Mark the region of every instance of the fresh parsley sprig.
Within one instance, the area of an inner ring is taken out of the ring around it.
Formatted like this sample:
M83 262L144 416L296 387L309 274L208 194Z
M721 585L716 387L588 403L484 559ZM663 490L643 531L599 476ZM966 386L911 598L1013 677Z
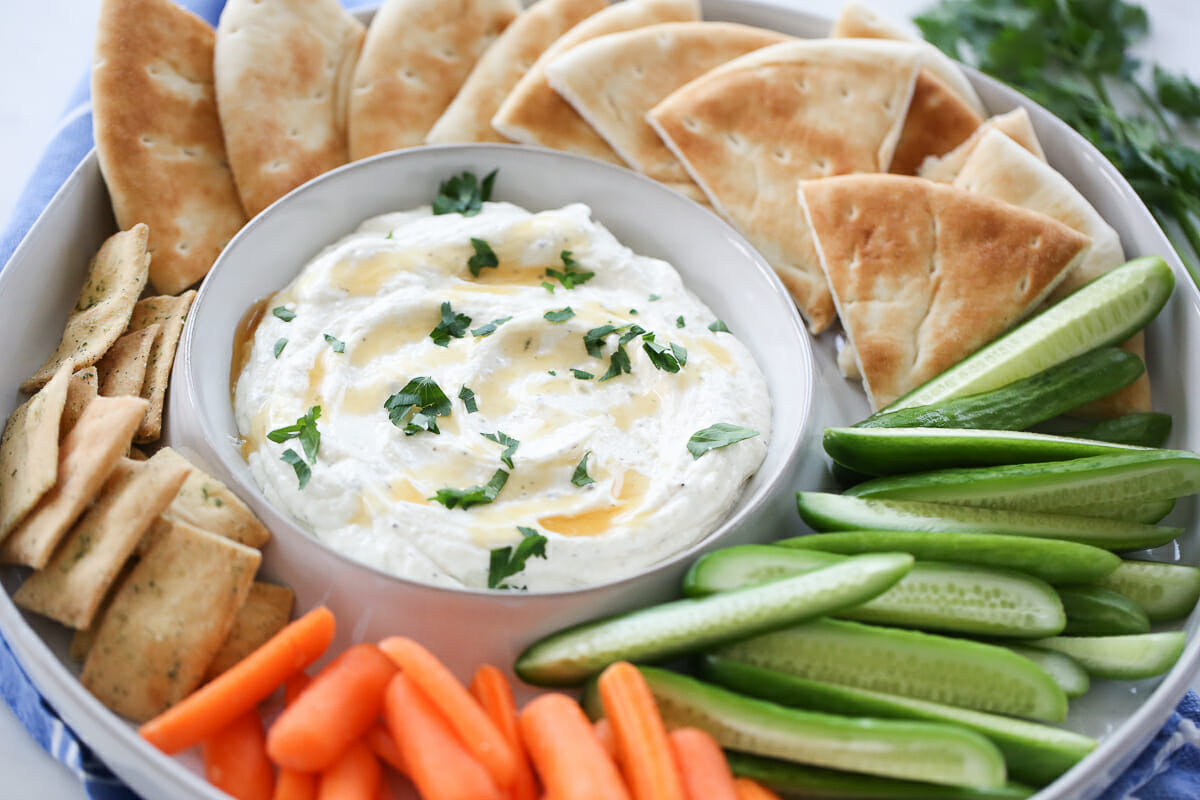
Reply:
M451 338L464 338L467 331L472 321L470 317L464 314L454 312L449 301L445 301L440 305L441 315L441 320L429 335L436 345L442 347L448 347Z
M488 588L495 589L504 589L513 588L502 583L508 578L524 570L529 558L534 557L545 559L547 556L545 550L548 540L544 535L540 534L533 528L517 526L523 538L515 547L507 546L490 550Z
M557 279L564 289L570 290L594 277L595 273L582 269L580 264L574 259L570 250L564 250L559 254L564 266L563 271L547 267L546 274L549 278ZM551 292L554 288L549 284Z
M468 268L472 276L479 277L482 268L497 268L499 264L498 257L487 241L480 238L471 237L470 241L475 253L468 260Z
M477 215L481 211L482 203L490 200L498 170L493 170L480 182L474 173L465 171L441 183L433 205L433 214L438 215L457 213L469 217Z
M271 442L280 443L293 439L299 439L305 455L310 462L316 461L320 445L320 433L317 426L317 421L321 416L321 406L312 407L292 425L275 429L267 433L267 437Z
M449 416L451 412L451 404L449 399L434 380L427 376L419 376L409 381L400 391L390 396L385 402L384 406L393 425L401 428L406 435L412 435L425 431L435 434L441 434L436 421L437 416Z

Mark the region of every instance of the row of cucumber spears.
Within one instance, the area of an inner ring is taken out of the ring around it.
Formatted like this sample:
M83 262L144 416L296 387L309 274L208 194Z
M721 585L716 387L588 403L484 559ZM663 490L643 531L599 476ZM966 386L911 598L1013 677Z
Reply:
M1139 680L1166 673L1184 650L1183 632L1151 632L1152 624L1185 618L1200 599L1200 569L1116 555L1173 541L1183 530L1157 524L1181 497L1200 492L1200 455L1160 448L1170 432L1170 416L1145 413L1057 436L1025 430L1130 384L1145 371L1141 359L1114 346L1148 324L1164 305L1175 283L1166 262L1154 257L1134 260L1090 284L872 417L852 427L825 430L824 445L847 489L844 494L800 492L799 514L817 533L764 545L737 546L709 553L695 562L684 580L682 600L576 626L532 644L517 660L516 673L534 685L580 686L618 659L640 663L668 725L706 728L727 749L734 771L804 797L923 798L1023 798L1056 779L1096 747L1096 740L1049 724L1066 720L1069 700L1088 691L1091 678ZM592 687L585 688L585 707L602 714Z

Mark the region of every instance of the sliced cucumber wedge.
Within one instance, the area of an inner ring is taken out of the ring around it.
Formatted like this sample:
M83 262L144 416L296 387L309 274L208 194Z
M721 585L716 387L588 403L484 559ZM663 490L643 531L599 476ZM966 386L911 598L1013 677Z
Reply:
M578 685L618 660L653 661L699 650L714 644L770 630L858 605L886 591L907 573L914 561L908 554L878 554L855 558L817 570L703 598L681 600L575 626L535 642L519 656L513 668L522 679L534 685L561 686Z
M1075 516L1085 516L1089 514L1097 518L1103 518L1121 522L1152 524L1159 522L1171 512L1175 505L1175 499L1166 499L1137 504L1131 504L1123 502L1100 502L1079 506L1069 506L1054 512Z
M704 662L704 677L734 691L787 706L828 713L894 719L913 719L962 725L985 736L999 748L1006 760L1009 775L1016 780L1041 785L1049 784L1094 749L1097 743L1094 739L1054 727L931 702L800 678L709 655Z
M1049 673L1062 689L1069 699L1074 699L1086 693L1090 687L1090 679L1088 674L1081 666L1068 656L1062 653L1014 644L1007 644L1007 648L1017 654L1030 659Z
M1124 561L1111 573L1095 582L1099 586L1118 592L1130 598L1141 607L1152 622L1173 620L1189 615L1200 600L1200 569L1184 565L1132 560Z
M826 428L823 440L825 452L840 465L867 475L885 476L961 467L977 467L1059 461L1130 451L1132 446L1021 431L927 428Z
M1047 649L1068 655L1082 666L1092 677L1122 680L1137 680L1158 676L1170 670L1183 652L1186 638L1182 632L1168 632L1118 636L1078 637L1055 637L1027 642L1029 646Z
M1162 308L1174 287L1174 275L1162 257L1150 256L1133 260L1101 276L890 405L887 411L934 403L995 389L1034 374L1098 347L1120 343L1147 325Z
M1183 528L1150 525L1082 516L976 508L936 503L863 498L825 493L803 492L797 495L799 513L805 522L818 531L877 530L984 533L1064 540L1116 551L1150 548L1168 543L1183 533Z
M1068 435L1078 438L1092 439L1116 443L1149 447L1162 447L1169 437L1172 427L1172 416L1164 413L1148 412L1130 414L1109 420L1105 420L1084 428L1073 431Z
M1092 585L1059 586L1058 592L1067 616L1067 621L1063 634L1073 636L1099 636L1147 633L1150 629L1150 620L1140 606L1131 599L1113 590Z
M1105 550L1087 545L1051 539L990 534L917 531L848 531L836 533L814 534L778 541L775 546L851 555L873 552L908 552L921 561L940 561L1016 570L1052 584L1077 583L1097 580L1113 571L1120 563L1119 557Z
M821 619L715 648L712 654L800 677L984 711L1054 722L1065 720L1068 699L1058 685L1042 668L1000 646L918 632L871 626L853 622Z
M1053 588L1043 581L1016 571L966 565L918 561L896 585L869 602L835 613L840 618L928 630L988 636L1035 637L1060 634L1066 622L1062 606ZM792 574L798 574L842 560L847 557L813 550L746 544L709 553L696 562L684 580L684 593L690 596L702 596Z

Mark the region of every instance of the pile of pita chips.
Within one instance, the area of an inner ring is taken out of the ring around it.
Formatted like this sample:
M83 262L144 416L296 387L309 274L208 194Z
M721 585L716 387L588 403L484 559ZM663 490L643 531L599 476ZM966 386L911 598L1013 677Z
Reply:
M147 412L135 436L136 443L156 442L161 434L165 398L177 348L188 312L196 294L194 290L178 296L161 296L144 298L137 303L131 316L128 330L135 332L156 329L148 355L143 382L137 394L148 402ZM101 385L101 395L105 393Z

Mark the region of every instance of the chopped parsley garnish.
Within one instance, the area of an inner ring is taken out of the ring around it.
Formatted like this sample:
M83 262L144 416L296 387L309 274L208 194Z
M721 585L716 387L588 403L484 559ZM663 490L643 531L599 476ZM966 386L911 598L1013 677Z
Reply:
M464 338L472 319L464 314L454 312L449 301L441 303L441 322L428 334L437 346L447 347L451 338Z
M554 370L547 370L547 373L551 376L557 376L557 372Z
M548 541L545 536L536 532L533 528L517 526L523 538L515 547L507 546L490 550L488 581L488 589L502 589L513 588L503 584L504 580L522 571L530 557L547 558L545 548Z
M575 469L570 482L577 487L581 487L596 483L588 474L587 467L588 459L592 451L586 451L581 460Z
M661 296L657 294L651 294L647 297L650 302L654 302L660 300Z
M572 289L594 277L595 273L580 269L580 265L572 256L572 251L564 250L559 254L565 268L561 270L550 268L546 270L547 276L558 280L564 289Z
M394 231L389 231L385 237L384 236L385 240L389 240L393 239Z
M475 505L488 504L492 503L496 498L508 479L509 473L502 469L497 469L487 484L482 486L478 485L463 489L455 489L451 488L438 490L435 497L429 499L440 503L449 509L459 507L465 510Z
M472 237L470 241L476 253L468 259L468 267L472 276L478 277L483 268L496 268L499 264L498 258L488 242L482 239Z
M545 289L549 292L553 294L555 290L554 285L548 282L544 281L541 283L541 287Z
M421 376L411 380L398 392L390 396L384 405L393 424L403 429L405 435L413 435L422 431L441 434L436 422L437 416L449 416L451 412L451 403L437 383L431 377Z
M275 359L278 359L280 355L288 343L288 339L284 338L280 338L275 342L273 350Z
M515 468L512 458L521 442L507 435L498 429L495 433L480 433L484 438L497 443L505 447L501 455L502 462L510 469Z
M636 308L633 308L629 309L629 314L632 315L638 315L639 313L637 309Z
M272 314L284 322L289 322L295 319L297 313L283 306L279 306L272 309Z
M463 384L458 394L458 398L464 403L467 413L476 413L478 410L475 393Z
M588 330L584 336L585 347L590 356L601 358L605 339L615 333L621 333L616 349L610 358L609 370L599 380L604 381L631 372L631 361L624 347L639 336L643 337L643 348L656 368L676 374L687 362L687 350L676 344L664 345L656 342L654 333L646 330L635 324L617 326L609 324Z
M495 319L477 328L471 330L472 335L476 337L485 337L492 334L501 325L511 320L511 316Z
M723 332L730 333L730 331L726 324L723 320L717 319L707 327L711 332Z
M684 317L681 315L676 318L676 328L680 329L684 328L686 325Z
M728 423L717 423L693 434L688 441L687 448L696 460L711 450L724 447L759 435L758 431Z
M594 378L594 374L583 370L572 368L571 371L574 377L581 380L590 380Z
M544 319L551 322L560 323L565 321L575 316L575 312L569 306L562 309L547 311L544 315Z
M345 343L329 334L324 334L324 339L331 345L331 349L336 353L344 353L345 349Z
M294 450L289 448L281 455L281 460L292 466L298 479L299 487L297 488L303 489L311 477L311 470L308 464Z
M677 373L687 362L687 352L685 348L673 343L668 346L657 343L653 333L645 333L643 337L643 348L656 368L672 373Z
M623 345L619 345L611 356L609 369L605 373L600 379L600 381L606 381L616 377L622 374L627 374L631 373L631 362L627 353Z
M312 406L306 414L298 419L295 424L270 431L267 436L270 441L277 443L281 443L295 438L299 439L305 454L310 462L316 461L320 443L320 435L316 422L321 416L321 406Z
M433 203L433 214L438 215L457 213L467 217L475 216L480 212L483 202L490 200L497 171L493 170L480 183L474 173L466 171L454 176L440 184L438 194Z

